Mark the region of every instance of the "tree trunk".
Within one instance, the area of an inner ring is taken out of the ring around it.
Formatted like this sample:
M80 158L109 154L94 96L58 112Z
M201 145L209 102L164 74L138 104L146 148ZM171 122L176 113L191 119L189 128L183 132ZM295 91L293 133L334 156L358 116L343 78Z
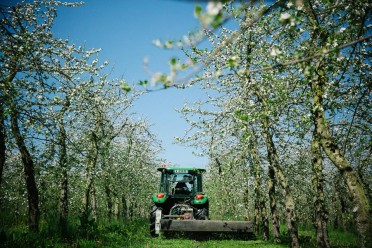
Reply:
M105 191L107 204L108 213L108 217L111 221L112 215L112 206L113 206L112 202L111 191L108 185L106 183L105 187Z
M276 202L276 182L275 173L273 167L269 164L268 171L269 177L268 186L270 205L271 216L272 222L272 232L276 243L280 243L281 242L280 233L280 228L278 212Z
M244 186L246 187L243 193L243 204L245 211L245 219L246 221L250 221L249 206L249 194L248 185ZM255 228L257 228L256 225ZM254 222L255 224L255 221Z
M348 209L350 209L350 197L348 197L347 189L344 181L341 175L337 174L334 179L334 185L337 197L337 202L338 200L340 204L339 218L341 226L341 227L344 232L351 231L350 227L352 223L350 221L348 217Z
M255 188L255 192L254 209L254 215L253 220L254 228L254 232L258 235L260 231L260 213L259 202L259 198L257 197L257 193ZM255 179L256 181L256 178Z
M5 155L6 150L5 135L5 125L4 100L2 96L0 99L0 189L1 191L2 179L3 171L6 159L6 153ZM1 203L0 201L0 205L1 207Z
M334 183L332 199L333 204L334 203L340 203L335 205L338 207L335 210L335 215L333 223L334 227L334 229L341 229L345 232L348 231L347 210L348 206L347 199L344 198L348 196L348 194L345 190L345 185L344 181L339 174L334 176L332 180Z
M134 215L134 204L130 199L129 204L129 218L132 222Z
M82 202L82 207L81 218L80 216L81 224L82 228L84 229L88 223L88 219L90 214L89 206L90 198L90 188L89 183L91 182L88 182L86 189L85 188Z
M265 242L266 241L269 239L269 223L268 216L266 208L266 204L264 199L262 195L260 203L261 213L262 232L262 238Z
M124 191L121 196L122 206L122 210L123 208L122 212L124 221L128 218L128 211L126 197L126 196Z
M92 212L92 216L94 221L97 222L97 216L98 218L97 209L97 204L96 189L94 183L91 188L91 202Z
M262 239L266 241L269 237L269 228L265 202L262 191L261 179L262 177L262 170L260 164L260 162L257 150L257 143L255 139L255 137L252 138L255 140L252 140L249 149L253 159L254 174L255 184L255 219L256 225L259 225L259 215L261 215L262 235Z
M131 217L132 215L131 220L135 220L133 219L137 218L138 214L138 205L136 200L134 199L133 199L134 201L132 202L131 211L132 212L131 215Z
M347 192L339 192L338 196L339 196L340 205L341 215L340 215L342 230L345 232L350 231L350 225L349 227L350 222L348 219L348 215L347 211L348 207L347 199L345 199L345 195L343 193L347 194ZM339 185L340 188L341 186L343 190L343 185L340 185L344 183L339 181L336 185Z
M81 223L83 227L88 223L89 216L90 214L92 199L91 200L92 193L94 189L94 171L97 161L98 153L98 149L97 138L94 132L92 134L92 138L91 143L92 141L91 149L89 152L88 158L87 169L87 182L84 193L83 198L83 206L81 219Z
M292 197L288 183L281 169L279 164L279 160L273 140L272 135L269 129L269 119L264 117L263 122L264 131L263 130L266 141L266 145L268 154L269 163L273 168L274 174L278 182L284 190L285 194L285 202L287 225L288 231L291 241L291 247L299 247L298 233L296 219L294 202Z
M319 68L318 69L318 78L310 81L310 85L313 93L312 114L316 132L319 137L320 143L325 153L339 170L346 183L349 193L354 205L353 212L356 217L356 222L359 239L359 247L366 247L367 243L370 238L370 217L371 211L368 199L362 185L360 183L355 172L343 155L331 134L328 126L326 117L325 117L323 100L325 79Z
M63 238L67 238L68 234L68 173L67 156L66 137L67 137L63 120L63 111L62 115L58 121L60 134L59 139L60 152L59 163L61 170L60 196L60 216L61 234Z
M113 211L114 211L113 213L116 220L120 219L119 218L120 213L119 208L119 199L116 193L114 193L114 207Z
M314 172L313 179L313 184L315 195L315 200L314 204L315 208L315 224L317 240L317 247L323 248L329 248L330 246L328 238L328 231L327 227L328 215L328 211L326 210L325 203L323 187L324 180L323 171L322 173L323 168L322 157L320 145L318 137L316 132L314 129L313 136L311 146L312 162L313 174Z
M371 166L372 162L372 146L370 147L369 158L361 162L361 164L359 164L356 170L361 183L362 184L367 196L370 203L372 203L372 180L370 180L370 174L365 174L363 171L364 167L366 167Z
M11 83L12 81L15 77L17 73L13 71L14 72L11 72L5 77L0 82L1 87L0 89L1 93L0 104L0 191L1 189L3 172L5 164L6 158L6 144L5 139L6 135L5 122L6 117L4 112L5 104L7 101L11 104L9 97L6 92L10 89ZM0 201L0 205L1 207L1 203Z
M39 226L40 213L39 208L39 197L37 187L35 180L34 162L25 144L24 138L22 136L19 129L18 122L18 113L16 108L13 104L11 107L11 126L12 132L21 155L21 157L24 167L25 178L28 198L28 216L29 230L33 232L38 232Z

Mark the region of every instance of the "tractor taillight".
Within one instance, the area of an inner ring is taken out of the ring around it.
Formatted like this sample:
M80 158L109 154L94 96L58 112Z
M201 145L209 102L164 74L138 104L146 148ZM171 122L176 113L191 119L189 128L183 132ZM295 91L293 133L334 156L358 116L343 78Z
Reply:
M204 197L205 196L201 194L197 194L196 197L197 200L202 200Z
M160 198L164 198L164 193L158 193L156 197L160 199Z

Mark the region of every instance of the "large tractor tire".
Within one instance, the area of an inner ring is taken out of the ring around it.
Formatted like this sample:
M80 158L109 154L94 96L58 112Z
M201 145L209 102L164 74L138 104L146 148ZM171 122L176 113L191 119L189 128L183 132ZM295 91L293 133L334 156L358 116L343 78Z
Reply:
M194 217L196 218L194 219L201 220L208 220L209 218L209 213L208 208L200 208L202 209L197 209Z
M152 237L156 237L159 235L155 233L155 222L156 216L156 212L159 208L161 211L161 208L156 206L154 203L152 203L150 209L150 234Z
M204 205L200 205L198 209L197 208L195 212L194 210L194 218L198 220L209 220L209 202L207 201Z

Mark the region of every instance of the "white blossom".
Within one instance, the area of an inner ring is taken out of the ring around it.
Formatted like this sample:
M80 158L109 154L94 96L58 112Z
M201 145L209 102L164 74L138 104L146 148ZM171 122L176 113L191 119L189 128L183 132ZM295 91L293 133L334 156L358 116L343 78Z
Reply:
M149 59L146 55L143 60L144 65L145 64L148 64L149 63Z
M278 47L273 47L270 53L270 55L274 57L280 55L282 53L279 49Z
M162 77L162 73L160 72L156 72L156 73L152 75L151 80L153 84L154 84L160 81L161 77Z
M158 39L154 40L153 39L153 44L158 47L161 47L162 45L161 41Z
M291 19L291 15L287 12L286 13L282 13L280 16L279 21L284 21L289 19L290 17Z
M208 14L214 16L218 15L221 10L223 7L222 3L220 2L211 1L207 3L206 9Z

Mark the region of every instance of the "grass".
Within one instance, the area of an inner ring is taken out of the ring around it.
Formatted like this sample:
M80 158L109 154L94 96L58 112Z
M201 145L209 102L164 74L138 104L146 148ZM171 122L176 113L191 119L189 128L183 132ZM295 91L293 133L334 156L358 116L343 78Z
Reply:
M272 248L278 248L289 247L286 245L275 244L268 242L253 240L249 241L235 240L218 240L200 241L184 239L165 239L158 238L152 239L147 241L144 247L153 248L190 248L221 248L228 247L233 248L248 247L261 248L259 247Z
M350 232L339 230L332 230L330 231L329 232L329 239L331 243L332 247L343 248L347 247L348 248L355 248L359 247L358 242L358 238L356 234Z
M97 223L92 223L87 226L86 230L79 229L79 222L76 218L70 221L70 229L69 238L64 240L60 237L58 223L53 219L41 221L39 234L29 233L25 224L19 224L9 227L4 230L0 230L0 246L5 248L10 247L55 247L60 248L75 247L88 248L115 247L119 248L124 247L135 248L139 247L150 248L162 247L177 248L210 248L227 247L231 248L248 247L260 248L258 247L273 248L288 247L289 243L285 229L281 230L283 243L281 244L276 244L272 241L231 239L233 237L219 237L200 239L190 236L180 236L166 237L163 235L158 238L151 238L149 234L148 225L148 221L142 219L129 222L119 221L104 221ZM340 248L352 248L357 247L357 237L354 233L334 230L330 230L329 237L331 243L331 247ZM299 237L302 247L316 247L315 231L309 227L299 229Z

